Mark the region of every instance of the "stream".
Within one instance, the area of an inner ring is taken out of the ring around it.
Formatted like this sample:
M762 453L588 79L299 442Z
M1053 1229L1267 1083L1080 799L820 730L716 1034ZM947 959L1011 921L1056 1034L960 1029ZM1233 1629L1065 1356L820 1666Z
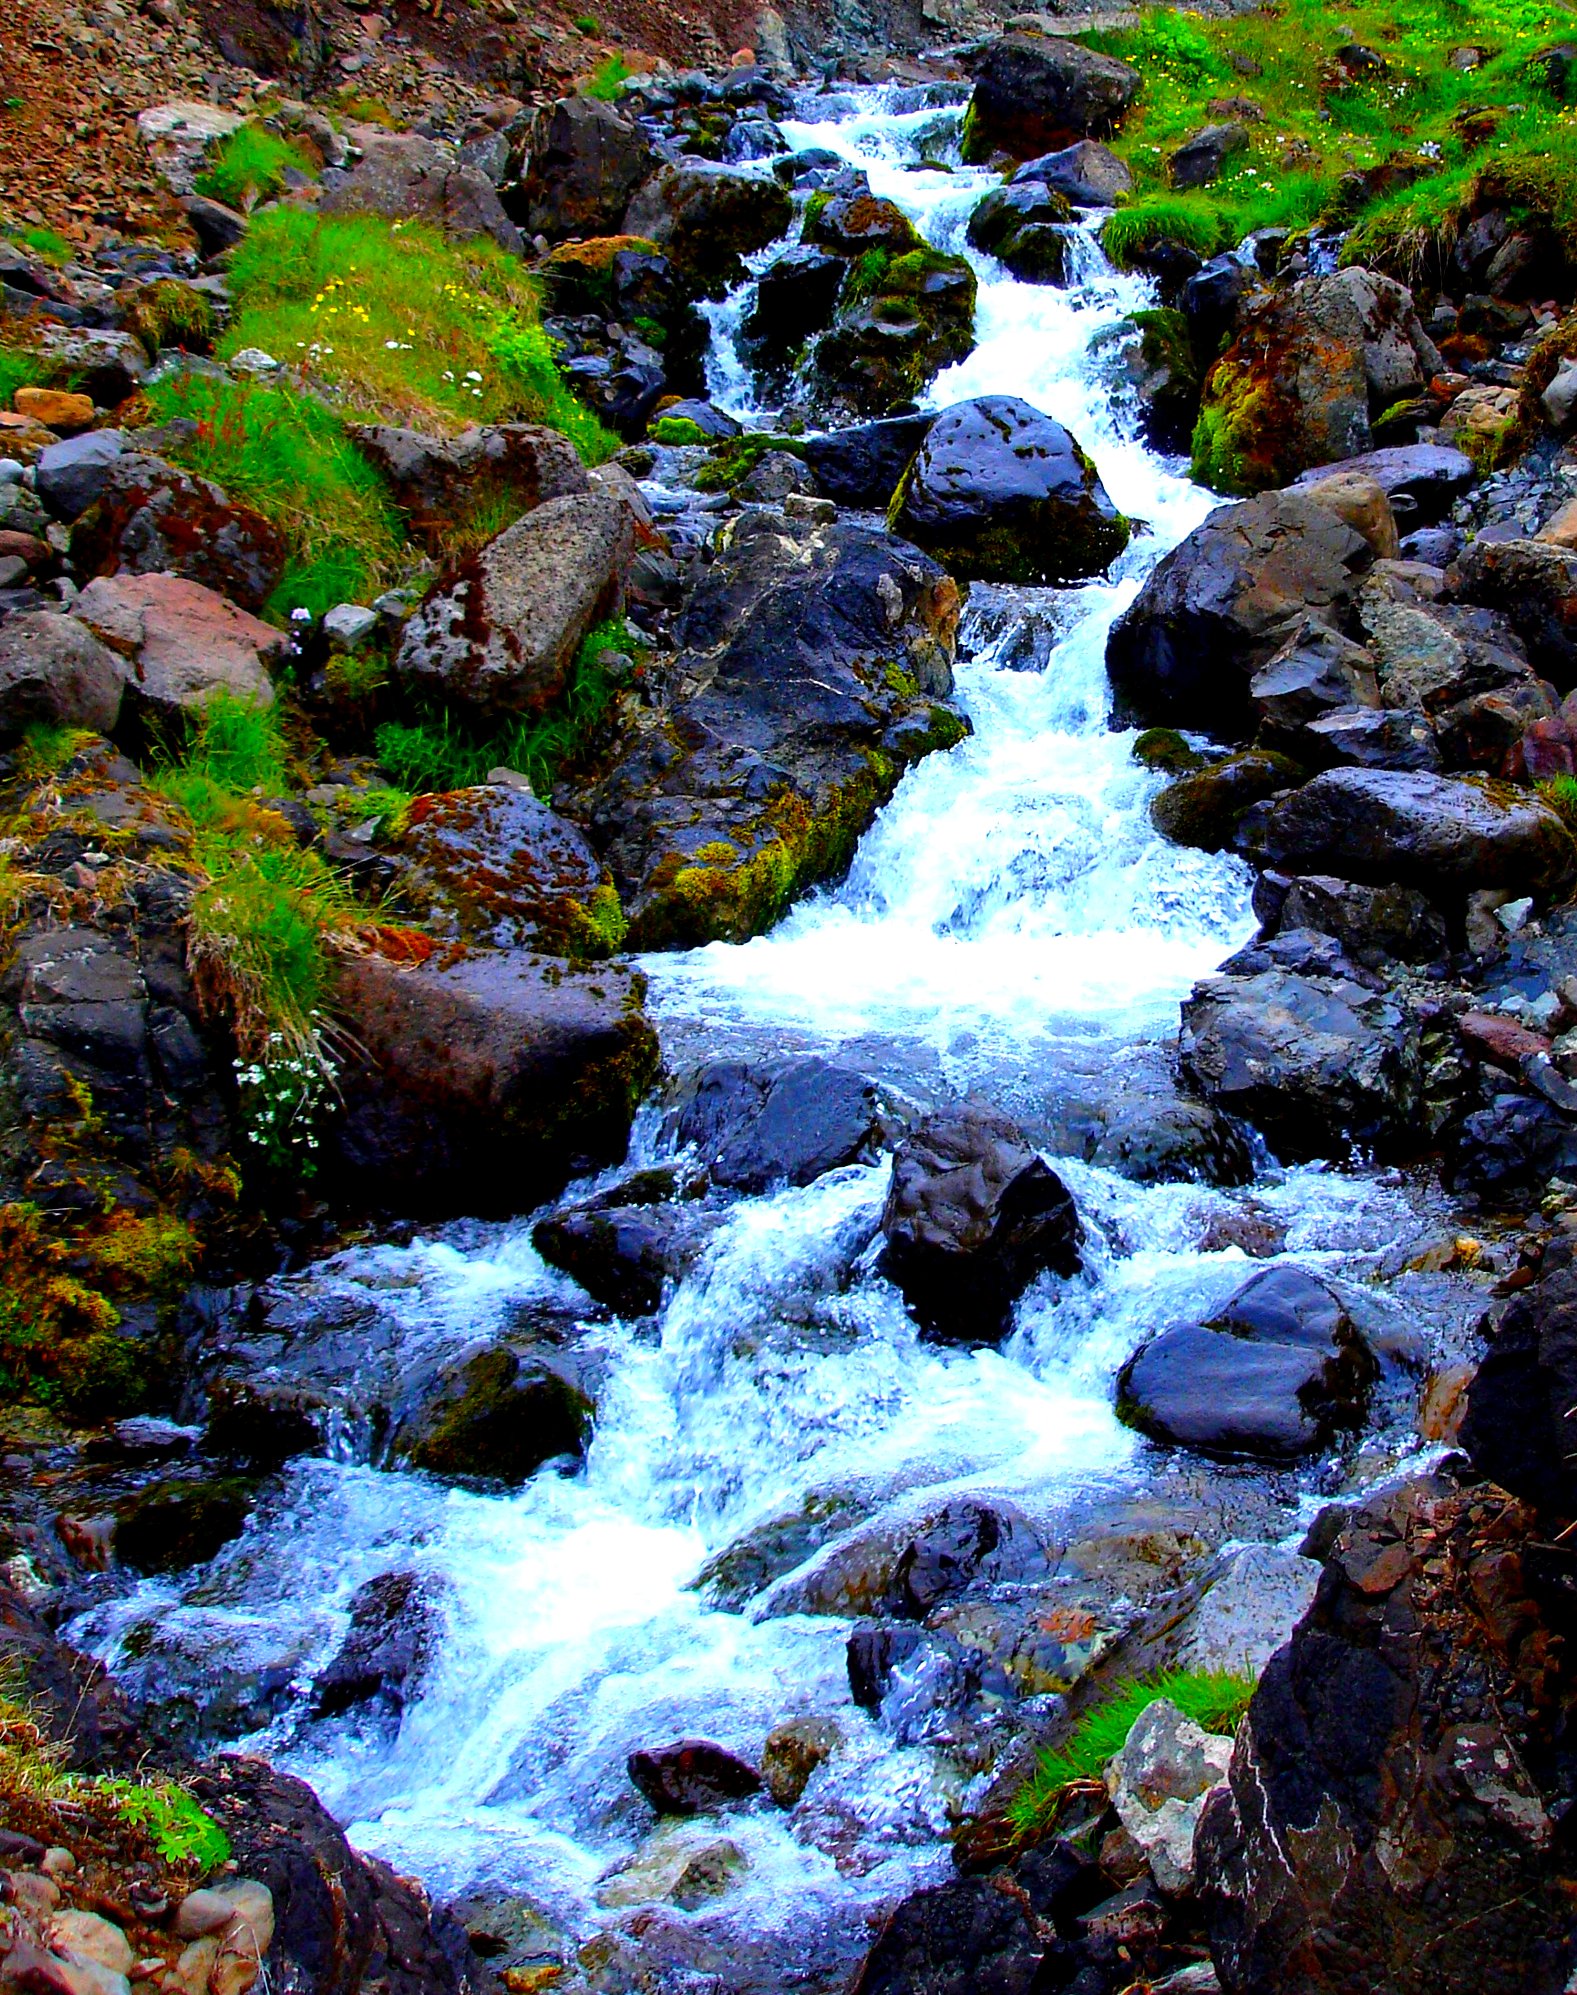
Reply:
M645 1949L647 1985L835 1989L895 1896L948 1873L947 1827L982 1791L1012 1710L957 1721L919 1682L872 1714L851 1701L844 1614L778 1611L790 1574L744 1602L696 1582L711 1561L774 1518L833 1518L821 1537L891 1525L963 1493L1009 1499L1044 1529L1149 1504L1214 1522L1204 1538L1296 1541L1320 1500L1403 1461L1416 1443L1400 1414L1352 1461L1271 1476L1167 1462L1115 1418L1114 1373L1150 1330L1224 1299L1255 1268L1238 1245L1200 1246L1212 1220L1250 1211L1285 1232L1284 1255L1358 1285L1430 1220L1429 1190L1398 1175L1279 1167L1268 1156L1245 1191L1135 1182L1055 1150L1071 1104L1146 1086L1191 986L1253 935L1249 871L1238 859L1167 845L1146 812L1159 783L1107 723L1105 632L1150 569L1215 503L1140 439L1116 335L1125 315L1152 300L1147 280L1109 267L1082 223L1069 288L1022 285L981 255L976 350L933 384L935 406L990 392L1020 395L1064 422L1094 458L1115 504L1146 525L1107 579L1068 591L975 587L963 623L956 691L973 735L909 773L837 886L809 897L766 937L643 962L669 1069L803 1048L838 1057L927 1106L973 1090L1024 1122L1073 1191L1089 1237L1083 1273L1033 1284L1001 1349L952 1350L921 1342L895 1290L874 1271L887 1161L740 1201L656 1318L611 1321L533 1252L529 1221L463 1224L342 1254L295 1280L305 1295L373 1310L403 1336L468 1348L533 1308L582 1313L602 1371L595 1436L580 1473L544 1470L519 1492L489 1495L374 1466L349 1434L338 1456L292 1462L240 1538L197 1575L152 1580L84 1617L72 1633L144 1692L269 1669L283 1688L272 1723L243 1740L314 1784L358 1844L422 1879L436 1898L503 1892L538 1907L544 1935ZM755 1759L772 1727L799 1717L830 1719L838 1742L792 1810L761 1798L727 1816L721 1886L688 1906L642 1886L652 1817L625 1774L631 1750L700 1735ZM968 212L994 176L918 166L955 136L960 111L888 86L805 100L787 138L858 163L938 247L963 251ZM306 1687L342 1641L355 1588L389 1571L419 1574L439 1607L442 1637L398 1723L308 1716ZM742 298L714 309L713 397L737 415L762 418L733 344ZM636 1124L634 1162L664 1154L662 1118L648 1109Z

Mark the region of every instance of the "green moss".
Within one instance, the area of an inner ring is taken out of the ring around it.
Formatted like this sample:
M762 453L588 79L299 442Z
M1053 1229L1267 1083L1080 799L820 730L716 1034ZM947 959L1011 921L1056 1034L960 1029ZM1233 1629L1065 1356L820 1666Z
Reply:
M57 266L68 264L75 253L70 242L56 231L44 226L29 226L12 235L13 240L46 262Z
M159 1212L140 1216L120 1210L84 1242L84 1251L98 1278L114 1292L153 1295L170 1292L189 1279L196 1268L201 1248L192 1227L174 1214Z
M173 346L206 353L212 346L215 329L215 316L211 300L190 285L165 278L137 291L126 319L126 329L134 333L154 352Z
M649 428L648 435L654 443L672 446L690 446L709 444L713 439L693 419L682 417L660 416Z
M1120 1751L1135 1722L1150 1704L1165 1698L1206 1731L1230 1736L1246 1711L1256 1686L1251 1676L1220 1672L1169 1671L1150 1678L1119 1685L1082 1718L1062 1747L1042 1754L1036 1771L1015 1796L1008 1809L1009 1822L1020 1837L1031 1838L1053 1827L1066 1789L1073 1783L1099 1779L1110 1760Z
M1537 793L1544 802L1559 815L1569 830L1577 834L1577 776L1558 775L1536 784Z
M771 453L782 452L804 458L806 446L800 439L769 433L748 432L713 444L708 462L699 468L693 480L695 489L705 492L724 490L732 492L748 477L763 457Z
M1205 758L1188 744L1184 736L1174 728L1154 727L1143 731L1136 737L1132 751L1134 758L1147 768L1175 775L1187 773L1205 767Z
M0 402L9 407L18 388L36 383L41 376L42 366L35 354L27 350L0 343Z
M0 1205L0 1401L31 1400L79 1419L94 1419L137 1410L145 1398L144 1357L136 1344L118 1334L119 1312L104 1295L73 1273L66 1245L48 1235L37 1207L27 1203Z
M1192 440L1191 477L1212 490L1236 494L1261 490L1280 482L1273 452L1289 431L1273 387L1258 371L1239 361L1225 358L1215 364L1206 380L1203 401Z
M606 881L595 889L585 904L575 909L575 923L567 940L569 955L591 959L605 958L616 954L623 945L629 929L617 889L611 881Z

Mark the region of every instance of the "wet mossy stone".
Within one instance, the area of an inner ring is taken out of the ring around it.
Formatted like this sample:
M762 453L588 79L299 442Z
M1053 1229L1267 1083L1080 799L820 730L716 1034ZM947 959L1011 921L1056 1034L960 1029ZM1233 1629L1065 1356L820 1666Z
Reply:
M1135 740L1132 751L1134 758L1146 767L1174 775L1180 775L1205 767L1205 757L1189 745L1185 736L1175 728L1153 727L1142 731Z
M593 1402L569 1374L534 1350L502 1344L478 1353L444 1374L432 1396L395 1434L390 1453L414 1467L442 1476L484 1479L516 1486L552 1459L583 1456L594 1416Z
M1149 814L1155 827L1174 843L1218 852L1229 846L1240 819L1249 808L1300 782L1304 772L1288 757L1261 750L1250 750L1215 764L1182 774L1152 801Z
M148 1485L118 1507L114 1533L114 1552L119 1563L145 1575L180 1571L211 1560L224 1545L240 1534L253 1507L258 1484L247 1477L173 1478Z
M1063 226L1072 214L1066 198L1041 184L1032 182L996 188L987 194L972 212L967 235L972 246L996 257L1015 276L1026 282L1059 284L1065 281L1068 242Z
M1016 397L990 396L953 406L937 418L904 478L888 513L891 527L938 559L956 578L1026 585L1068 583L1102 573L1126 546L1131 528L1110 500L1090 459L1063 425Z
M942 368L959 363L973 350L977 282L972 266L965 259L921 244L899 252L877 245L851 261L834 324L815 346L812 358L812 389L819 406L835 414L875 417L909 411Z

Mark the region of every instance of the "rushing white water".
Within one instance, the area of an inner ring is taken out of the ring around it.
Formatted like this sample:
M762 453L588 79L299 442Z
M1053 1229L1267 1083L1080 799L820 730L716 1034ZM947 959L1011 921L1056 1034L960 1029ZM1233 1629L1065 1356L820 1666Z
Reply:
M1219 1300L1244 1277L1243 1253L1197 1244L1232 1199L1193 1185L1144 1187L1072 1162L1064 1167L1089 1232L1085 1272L1035 1284L1000 1351L952 1352L920 1342L894 1291L875 1273L873 1243L888 1167L848 1167L809 1186L740 1202L654 1324L587 1321L605 1362L595 1437L582 1473L543 1472L514 1496L479 1494L349 1462L298 1462L243 1535L195 1583L149 1582L78 1630L135 1684L194 1683L210 1699L269 1674L301 1694L343 1637L351 1594L381 1572L422 1574L441 1603L443 1638L420 1694L393 1731L354 1719L310 1721L296 1693L258 1742L313 1782L359 1841L446 1893L484 1887L530 1894L576 1940L628 1918L608 1901L608 1873L646 1845L651 1820L624 1772L630 1750L699 1733L754 1757L770 1727L799 1714L835 1718L843 1739L792 1814L760 1802L726 1820L745 1869L716 1902L663 1914L672 1924L799 1964L846 1959L870 1909L944 1867L939 1836L970 1775L924 1734L869 1718L850 1701L843 1617L720 1612L692 1584L708 1559L760 1524L819 1500L886 1521L959 1490L990 1490L1049 1520L1075 1499L1143 1492L1145 1464L1110 1405L1114 1371L1155 1324ZM1143 572L1210 504L1138 441L1113 377L1109 334L1146 292L1108 269L1087 237L1073 289L1020 286L981 258L978 350L935 385L934 400L1015 392L1063 419L1093 454L1118 505L1149 524L1114 580L1075 591L979 591L958 676L974 738L912 772L861 847L848 878L751 945L648 960L659 1018L693 1043L738 1027L833 1044L872 1036L969 1081L991 1066L1032 1072L1058 1039L1115 1047L1174 1029L1178 997L1248 934L1247 872L1234 861L1166 846L1147 821L1153 783L1106 724L1105 630ZM520 1222L352 1252L311 1277L324 1293L356 1292L416 1341L461 1351L483 1344L536 1302L575 1303L574 1286L541 1265ZM984 175L910 170L957 122L865 91L790 136L855 159L933 240L955 248ZM1298 1257L1361 1273L1409 1221L1402 1187L1309 1170L1267 1177L1254 1196ZM722 367L743 407L744 381L725 349Z
M1064 422L1092 455L1117 506L1146 525L1108 582L1070 591L975 591L983 606L965 620L956 692L976 731L968 742L910 773L837 889L812 897L765 938L647 960L657 1015L670 1026L691 1018L835 1042L876 1034L923 1042L966 1079L1059 1036L1132 1038L1175 1030L1178 999L1251 932L1247 871L1238 860L1170 845L1150 828L1145 806L1160 784L1131 758L1132 735L1110 731L1105 633L1155 560L1204 517L1214 501L1144 446L1123 393L1115 336L1128 314L1150 301L1146 279L1113 271L1087 228L1076 236L1075 282L1067 288L1021 284L964 241L970 211L996 177L980 169L916 169L956 124L957 112L890 110L891 89L836 99L837 117L784 127L795 147L828 149L867 173L873 192L897 202L934 245L970 256L978 279L976 350L932 385L930 406L990 393L1017 395ZM714 387L747 416L752 388L727 339L741 315L737 300L716 324Z

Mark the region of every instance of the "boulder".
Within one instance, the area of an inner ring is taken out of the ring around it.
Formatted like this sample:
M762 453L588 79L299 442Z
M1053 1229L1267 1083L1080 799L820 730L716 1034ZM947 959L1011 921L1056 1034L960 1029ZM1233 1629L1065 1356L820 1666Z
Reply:
M1216 1458L1287 1462L1328 1446L1336 1432L1359 1425L1376 1365L1339 1300L1325 1284L1296 1267L1282 1266L1257 1274L1206 1324L1172 1326L1141 1347L1118 1374L1117 1399L1120 1415L1132 1426L1166 1444L1183 1446Z
M594 1408L575 1369L554 1354L531 1348L519 1349L507 1339L444 1369L425 1390L420 1403L395 1429L389 1441L389 1455L418 1469L443 1477L477 1478L518 1488L549 1461L581 1459L590 1437Z
M1140 420L1145 433L1157 448L1170 452L1187 450L1198 414L1200 387L1198 363L1186 320L1175 310L1160 308L1139 310L1130 316L1139 337L1123 349L1124 368L1139 404Z
M1381 708L1381 696L1374 652L1340 633L1318 616L1308 615L1296 620L1280 647L1250 680L1249 693L1261 722L1260 739L1284 747L1289 754L1317 762L1347 759L1315 732L1315 724L1333 715L1347 716Z
M413 528L435 546L463 515L504 501L523 514L548 501L582 494L591 489L588 474L572 444L561 433L526 422L473 427L451 438L388 425L350 425L350 433L360 449L387 480Z
M117 1506L114 1543L116 1560L137 1573L146 1575L176 1572L211 1561L223 1546L240 1535L252 1507L256 1486L243 1477L175 1478L149 1483Z
M1443 1478L1416 1477L1347 1516L1330 1551L1317 1597L1287 1646L1270 1659L1235 1741L1228 1783L1208 1801L1195 1842L1196 1883L1215 1966L1225 1995L1321 1995L1360 1986L1411 1995L1461 1987L1495 1995L1559 1995L1571 1968L1572 1931L1553 1807L1552 1742L1567 1719L1570 1693L1550 1661L1550 1633L1539 1570L1527 1551L1532 1516L1493 1484L1463 1491Z
M1065 583L1103 572L1127 544L1130 528L1109 499L1090 460L1064 426L1015 397L989 396L946 409L933 423L891 504L888 519L895 530L933 554L955 577L1025 584Z
M327 1717L370 1705L396 1718L419 1691L441 1632L439 1609L430 1586L412 1571L382 1573L358 1587L348 1603L349 1625L340 1648L314 1680L312 1694L314 1716Z
M918 413L835 430L806 440L805 459L822 493L841 505L886 512L903 476L936 419L934 414Z
M897 255L921 249L924 240L896 202L875 196L866 188L833 194L808 209L803 240L846 256L862 256L874 249Z
M815 408L827 426L912 409L941 369L964 360L973 349L977 282L967 259L922 244L900 251L879 247L862 253L843 287L834 323L811 351L808 383Z
M892 1119L875 1084L856 1071L818 1057L800 1057L753 1066L735 1062L715 1062L701 1069L684 1090L676 1122L677 1141L692 1147L714 1183L729 1190L759 1193L776 1184L808 1185L825 1172L855 1162L871 1162L892 1132Z
M1039 182L1016 183L989 191L973 209L968 227L968 240L974 247L997 257L1012 274L1027 282L1061 283L1065 278L1066 236L1058 225L1068 221L1070 210L1066 199Z
M670 1821L642 1841L631 1856L615 1864L598 1881L595 1894L597 1905L611 1909L639 1906L649 1918L653 1906L667 1903L689 1913L707 1907L733 1889L751 1869L745 1853L733 1839L709 1834L704 1827L682 1821Z
M635 722L621 760L577 805L620 891L634 948L685 946L717 938L742 940L769 927L799 890L840 871L906 765L960 738L964 727L947 706L959 601L954 583L921 551L878 530L841 521L825 526L751 510L725 527L677 626L676 681L700 688L666 714Z
M768 365L786 362L801 352L809 341L828 327L832 321L848 265L843 258L809 244L799 244L783 252L758 278L756 301L742 328L742 336L752 355Z
M518 786L496 783L417 798L410 809L398 848L413 870L402 880L402 896L423 908L429 929L446 926L461 941L504 949L528 947L550 954L582 958L608 955L623 937L615 895L603 885L605 873L581 832Z
M1228 158L1247 149L1250 133L1243 123L1233 120L1204 126L1192 134L1169 154L1166 162L1169 180L1173 189L1184 190L1206 186L1219 178Z
M368 138L361 161L322 193L319 209L326 214L371 213L398 220L418 219L430 223L462 241L486 234L511 254L521 254L523 238L504 210L492 182L474 166L463 164L451 149L412 133Z
M1260 862L1287 872L1319 872L1376 884L1398 883L1416 886L1436 899L1443 895L1460 899L1478 888L1505 887L1547 898L1561 893L1577 875L1577 846L1558 815L1535 795L1493 782L1410 771L1346 768L1327 770L1244 825L1241 843Z
M91 580L72 604L72 616L127 661L126 701L153 719L167 722L199 710L217 689L245 701L267 706L274 696L267 665L287 655L290 639L197 582L169 573L123 574Z
M1184 1071L1212 1104L1258 1127L1286 1162L1325 1156L1346 1157L1353 1142L1404 1152L1419 1145L1425 1133L1416 1126L1421 1084L1421 1039L1418 1023L1399 1001L1340 975L1305 974L1274 967L1242 975L1218 975L1201 982L1184 1005L1180 1050Z
M13 738L35 723L109 734L117 723L127 676L127 663L72 616L38 610L13 616L0 623L0 738Z
M1166 1698L1156 1698L1136 1719L1122 1748L1107 1766L1106 1785L1119 1821L1141 1851L1158 1886L1174 1898L1190 1892L1194 1880L1193 1837L1209 1791L1224 1780L1232 1755L1231 1739L1207 1733Z
M1471 1381L1460 1439L1477 1472L1530 1506L1552 1527L1564 1527L1577 1512L1577 1473L1574 1469L1567 1410L1577 1402L1577 1276L1570 1237L1562 1232L1546 1247L1536 1281L1510 1298L1501 1312L1485 1318L1490 1346Z
M1021 1891L1000 1888L993 1879L969 1878L925 1888L904 1898L888 1915L850 1985L849 1995L1004 1995L1031 1995L1047 1985L1044 1973L1048 1947L1027 1897Z
M1072 145L1025 162L1013 173L1012 184L1039 183L1079 207L1110 207L1132 190L1133 182L1129 169L1109 148L1093 140L1080 140Z
M137 134L162 179L177 196L191 193L196 175L201 172L212 149L246 123L244 116L204 102L174 100L147 107L136 116Z
M1279 491L1215 511L1158 564L1132 605L1113 624L1105 654L1120 717L1129 724L1184 726L1240 739L1253 729L1250 681L1278 653L1294 622L1306 614L1333 625L1350 614L1360 577L1374 558L1368 541L1337 514L1302 492Z
M716 1224L716 1214L680 1202L648 1203L639 1198L639 1173L635 1185L622 1185L551 1214L535 1225L531 1239L543 1258L572 1277L597 1301L623 1315L642 1316L658 1310L670 1283L677 1282L695 1262Z
M1412 444L1379 449L1339 462L1318 466L1300 474L1295 489L1340 473L1357 473L1375 480L1381 486L1394 509L1409 526L1435 525L1447 515L1454 501L1469 489L1477 477L1471 460L1460 450L1437 444Z
M555 102L532 141L529 167L513 209L527 233L550 238L610 236L618 232L632 197L658 163L649 139L612 106L588 97L573 97Z
M1493 540L1481 535L1464 549L1455 563L1456 593L1463 599L1499 611L1524 642L1535 669L1563 694L1577 687L1577 551L1535 539Z
M106 486L111 467L127 444L122 431L110 429L94 431L46 446L37 457L35 468L37 495L52 512L66 522L74 521L94 503Z
M720 297L743 277L742 257L769 245L787 232L793 216L792 198L775 180L688 157L660 168L633 198L624 218L624 231L659 245L681 278L704 296Z
M199 583L250 611L261 611L283 574L287 551L277 531L256 512L233 503L220 487L141 451L122 451L103 467L92 503L76 521L71 538L72 559L80 572L92 576L171 574Z
M1150 819L1163 835L1177 843L1215 852L1230 846L1238 823L1246 810L1296 783L1303 773L1283 756L1253 749L1178 777L1154 798L1150 807Z
M1054 1568L1043 1543L1022 1512L1010 1503L960 1496L916 1517L894 1522L883 1520L842 1539L803 1572L789 1575L769 1594L765 1611L772 1615L827 1614L843 1617L858 1614L921 1623L938 1609L965 1596L1047 1580Z
M1400 551L1398 530L1389 499L1378 481L1363 472L1343 471L1300 482L1300 487L1362 535L1379 560L1396 560Z
M942 1339L994 1343L1007 1332L1016 1298L1034 1277L1047 1268L1066 1278L1079 1270L1083 1230L1067 1188L1028 1145L1017 1127L989 1109L967 1105L935 1114L898 1146L882 1222L885 1241L880 1270L899 1287L911 1312L926 1331Z
M180 206L197 237L201 254L206 258L214 258L235 247L246 234L249 224L248 215L215 199L194 193L183 198Z
M621 963L576 971L553 957L485 953L403 967L376 954L348 957L339 965L335 1000L357 1048L340 1080L346 1109L332 1131L338 1168L364 1191L430 1212L522 1211L557 1191L576 1170L614 1162L623 1155L633 1111L657 1069L658 1043L641 1009L642 979Z
M1416 889L1396 885L1369 886L1321 875L1298 876L1285 884L1275 915L1276 928L1311 930L1334 937L1355 963L1378 970L1390 962L1437 963L1445 960L1449 952L1446 925L1427 897Z
M137 391L151 369L147 351L133 333L50 324L45 328L35 353L40 371L40 385L53 388L69 388L88 394L98 406L116 407Z
M1123 118L1139 89L1140 73L1131 66L1059 37L1009 33L988 44L974 64L974 87L963 130L964 160L983 163L1000 151L1018 160L1036 159L1082 140L1109 136Z
M684 1815L710 1812L760 1792L763 1784L759 1770L724 1747L703 1739L684 1739L662 1748L637 1750L628 1757L628 1770L631 1781L659 1814Z
M634 530L628 510L605 493L589 491L545 502L444 576L405 627L395 662L398 674L413 691L429 693L487 715L525 712L544 706L563 690L581 640L596 623L618 611L623 575L633 550Z

